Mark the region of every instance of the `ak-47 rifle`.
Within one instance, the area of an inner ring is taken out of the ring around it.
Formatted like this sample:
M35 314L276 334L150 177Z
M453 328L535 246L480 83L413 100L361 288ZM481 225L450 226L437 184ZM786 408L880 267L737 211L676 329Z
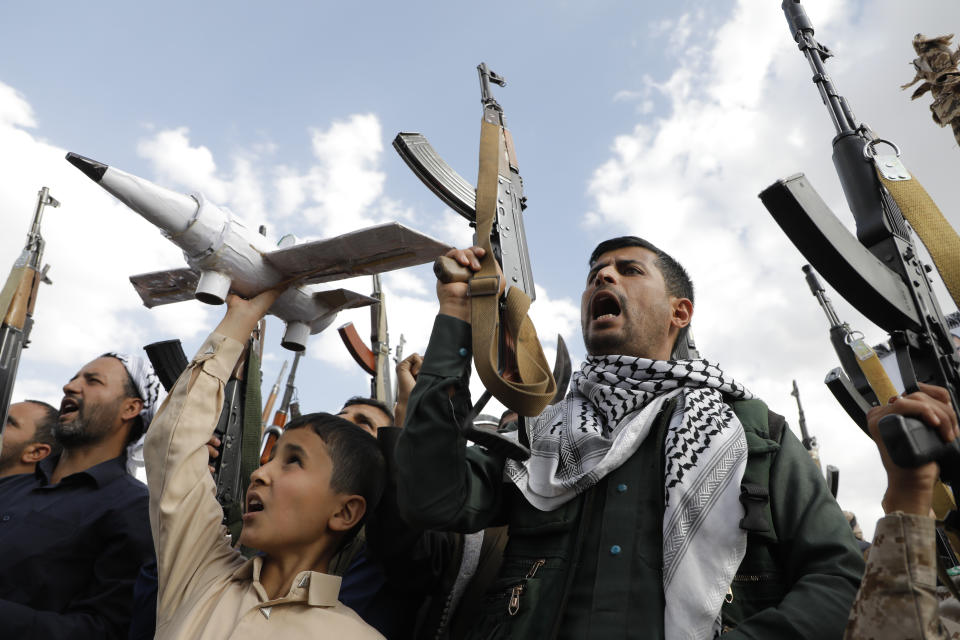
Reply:
M285 391L279 408L274 415L272 424L267 426L263 433L260 449L260 464L264 464L269 460L273 448L280 436L287 421L288 416L291 412L293 397L296 391L295 380L298 365L304 351L297 351L295 355L287 381Z
M811 436L808 430L796 380L793 380L791 395L795 397L798 409L799 420L798 421L801 433L802 443L807 450L818 469L823 469L819 453L819 447L815 436ZM835 466L831 465L827 465L825 469L825 479L832 494L836 499L839 486L839 469Z
M373 290L370 296L377 301L370 305L371 319L371 347L367 347L351 321L338 328L338 332L345 346L358 365L371 376L371 388L370 397L382 402L389 407L393 407L395 400L394 386L391 381L391 373L390 351L385 300L379 274L373 277Z
M537 416L556 396L558 387L544 356L532 324L526 314L529 305L536 297L524 227L523 214L526 203L512 136L506 127L503 109L493 97L490 84L505 86L505 79L481 63L478 67L483 108L477 188L469 184L439 156L423 135L416 133L399 133L392 144L417 176L452 209L468 220L475 231L475 244L485 249L480 271L475 273L444 257L438 259L433 269L442 282L467 281L470 285L474 365L487 390L461 424L461 430L467 438L507 457L522 459L529 457L529 448L472 424L491 396L495 396L506 406L522 416ZM503 376L510 368L519 381ZM501 284L505 284L505 296L500 296ZM507 334L513 337L513 346L507 343ZM497 273L498 265L504 282Z
M793 380L791 395L795 397L798 408L799 422L799 426L801 431L802 443L819 469L821 467L818 444L815 437L810 436L806 424L805 417L800 398L798 386L795 379Z
M833 140L833 160L848 203L856 221L856 238L841 224L801 173L778 182L761 192L760 199L796 246L846 300L889 334L906 392L917 391L919 381L945 387L955 407L960 407L960 367L943 314L929 283L927 268L920 262L907 220L924 241L955 300L960 298L959 250L940 241L954 233L922 188L900 162L898 148L858 121L824 69L824 61L833 54L814 38L814 28L798 0L784 0L782 6L791 32L814 72L813 78L838 133ZM881 420L880 432L893 460L900 466L915 466L937 459L944 481L960 480L960 447L956 441L946 446L933 431L918 420L889 415ZM861 400L851 399L845 406L872 404L878 399L858 389ZM894 153L880 154L879 146L888 145Z
M279 391L279 386L288 366L288 362L284 361L280 371L264 405L261 420L265 428L277 398Z
M50 195L47 187L43 187L39 192L35 211L24 249L12 268L0 295L0 312L2 319L0 326L0 445L22 350L29 345L29 336L33 323L33 316L40 283L51 283L47 276L48 266L40 267L45 243L39 230L44 206L58 207L60 203Z

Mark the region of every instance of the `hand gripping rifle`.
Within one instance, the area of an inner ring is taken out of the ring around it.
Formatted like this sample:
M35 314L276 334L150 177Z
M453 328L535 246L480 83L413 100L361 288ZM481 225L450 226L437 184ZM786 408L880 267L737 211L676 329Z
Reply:
M260 456L259 460L261 465L269 461L274 446L282 433L291 410L291 406L296 389L295 378L300 359L305 351L299 351L295 353L289 376L287 378L285 391L279 408L274 415L272 424L267 426L263 433L260 449Z
M522 216L526 203L512 136L506 127L503 109L492 96L490 84L505 86L505 79L481 63L478 67L483 108L477 185L476 190L441 159L422 135L415 133L399 133L393 146L417 176L452 209L467 219L475 230L475 244L485 249L480 272L474 273L443 257L437 260L434 270L442 282L465 281L470 286L474 364L486 390L460 426L466 437L508 457L522 459L529 457L529 448L473 425L473 421L489 398L494 395L507 407L522 416L537 416L558 395L558 386L545 358L534 328L527 315L529 304L536 298ZM505 277L506 293L501 299L497 264Z
M840 96L823 66L832 53L814 39L814 29L798 0L784 0L782 6L791 32L814 72L813 78L838 133L833 140L833 160L846 198L856 222L856 238L839 222L802 174L781 180L764 190L759 196L773 217L802 253L846 299L877 325L889 332L906 392L917 391L919 380L946 388L955 407L960 406L960 365L945 320L930 285L926 267L920 262L907 221L924 241L955 301L960 299L960 242L933 202L900 161L898 147L878 137L867 125L858 123L846 100ZM915 466L938 459L943 480L960 479L960 447L957 442L946 446L932 430L917 420L890 415L881 421L881 434L894 461L900 466ZM894 153L879 153L880 146L890 147Z
M40 231L41 218L45 206L59 207L60 203L50 195L47 187L43 187L39 192L35 211L24 249L12 268L0 295L0 312L2 316L0 327L0 415L0 444L7 416L22 350L29 345L29 336L33 322L32 318L41 281L50 284L47 276L48 266L40 267L45 243Z

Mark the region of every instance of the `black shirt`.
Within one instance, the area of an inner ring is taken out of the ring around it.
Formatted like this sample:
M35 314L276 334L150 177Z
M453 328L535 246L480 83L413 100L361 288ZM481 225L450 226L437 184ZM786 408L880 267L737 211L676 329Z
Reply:
M49 484L57 459L45 459L38 464L35 473L0 478L0 619L4 638L125 638L129 624L134 581L142 565L154 558L148 511L147 486L127 474L123 455L64 478L57 484Z

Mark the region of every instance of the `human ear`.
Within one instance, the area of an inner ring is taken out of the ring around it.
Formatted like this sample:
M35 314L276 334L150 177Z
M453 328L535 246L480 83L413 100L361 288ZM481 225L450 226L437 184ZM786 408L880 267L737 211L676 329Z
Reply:
M348 531L356 526L362 519L366 511L366 501L361 495L348 495L342 497L342 501L339 508L330 517L328 521L328 526L331 530L343 532Z
M671 322L676 328L683 328L689 325L692 319L693 309L693 304L688 298L674 298L671 304L673 311Z
M143 401L138 398L126 398L120 417L123 421L132 420L139 415L143 408Z
M34 443L26 447L21 455L21 462L28 464L32 464L36 463L50 455L52 449L49 444L41 443Z

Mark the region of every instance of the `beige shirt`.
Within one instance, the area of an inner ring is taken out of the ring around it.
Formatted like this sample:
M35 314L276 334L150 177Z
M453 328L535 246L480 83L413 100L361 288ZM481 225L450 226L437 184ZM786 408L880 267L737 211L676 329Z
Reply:
M933 518L894 512L878 521L873 543L870 549L863 579L851 612L844 638L848 640L940 640L960 638L960 609L956 600L949 596L946 588L937 588L936 576L935 522Z
M150 497L150 518L158 564L159 582L156 639L243 639L292 638L379 639L384 637L364 622L354 611L337 600L341 578L307 570L297 575L287 595L270 601L259 580L263 557L247 560L229 545L226 530L221 524L222 510L215 497L215 485L209 471L206 444L216 426L224 399L224 387L243 349L241 342L213 332L171 392L149 428L144 447Z

